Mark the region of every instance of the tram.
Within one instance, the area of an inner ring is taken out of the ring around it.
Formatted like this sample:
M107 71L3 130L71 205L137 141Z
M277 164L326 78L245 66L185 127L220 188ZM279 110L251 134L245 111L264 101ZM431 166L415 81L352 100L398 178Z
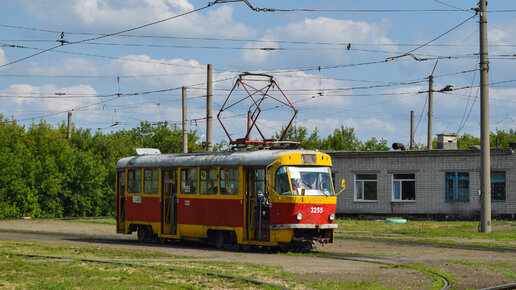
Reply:
M295 150L255 150L257 151L210 152L175 154L142 154L121 159L117 162L116 205L117 233L130 234L136 231L139 241L194 240L203 241L219 248L229 245L239 245L245 249L250 246L277 247L284 249L311 249L316 241L323 244L333 242L335 227L336 197L331 174L331 158L326 154L317 151Z

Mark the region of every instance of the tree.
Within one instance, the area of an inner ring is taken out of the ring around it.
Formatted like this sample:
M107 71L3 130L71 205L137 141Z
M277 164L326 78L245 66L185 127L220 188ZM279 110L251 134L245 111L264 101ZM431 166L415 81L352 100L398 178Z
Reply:
M480 145L480 138L472 136L472 135L466 133L459 137L458 136L458 141L457 139L459 149L467 149L474 145Z
M325 139L323 140L321 149L326 150L336 150L357 151L364 147L362 143L355 135L354 128L346 127L342 125L340 129L335 129L332 135L330 135Z
M490 144L491 148L508 148L510 145L510 143L516 142L516 130L511 129L507 132L498 129L494 132L490 132Z
M308 130L306 127L293 125L290 126L285 135L283 140L288 141L299 142L299 147L305 149L319 149L321 145L321 141L318 136L318 130L316 127L313 132L308 137ZM282 129L274 134L273 139L278 140L281 136L282 132L285 130L283 126Z
M386 151L390 150L390 148L387 144L387 139L386 141L383 137L382 139L378 140L374 137L372 137L372 138L364 143L361 149L363 151Z

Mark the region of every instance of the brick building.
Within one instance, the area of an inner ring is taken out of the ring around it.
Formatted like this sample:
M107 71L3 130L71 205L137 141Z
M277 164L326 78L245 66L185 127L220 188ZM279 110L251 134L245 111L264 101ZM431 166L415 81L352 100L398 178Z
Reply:
M368 215L407 216L411 215L436 216L466 219L479 217L481 205L480 191L480 150L476 149L461 150L449 149L450 150L359 152L348 152L340 151L326 152L332 156L334 180L336 180L336 190L340 189L340 180L344 178L346 182L346 189L338 196L337 213L341 215ZM516 215L516 148L491 149L492 217L504 217L513 219Z

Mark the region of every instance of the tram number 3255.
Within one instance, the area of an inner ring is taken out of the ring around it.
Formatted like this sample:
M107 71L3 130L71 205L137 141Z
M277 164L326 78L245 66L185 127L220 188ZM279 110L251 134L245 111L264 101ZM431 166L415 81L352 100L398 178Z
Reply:
M314 213L323 213L323 207L311 207L311 211L309 212Z

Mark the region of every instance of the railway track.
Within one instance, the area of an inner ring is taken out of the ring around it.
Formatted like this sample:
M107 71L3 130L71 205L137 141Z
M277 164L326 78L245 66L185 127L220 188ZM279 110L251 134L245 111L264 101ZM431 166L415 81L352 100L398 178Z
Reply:
M352 240L365 241L386 243L399 244L411 245L424 246L438 247L458 249L475 250L487 251L504 252L512 252L516 253L516 248L508 247L492 247L479 245L469 244L461 244L443 243L435 242L415 241L411 241L395 239L368 238L364 237L358 238L352 237L335 237L335 239L344 240Z
M414 270L419 271L418 269L409 265L401 265L397 263L391 261L387 261L388 259L382 257L368 256L363 256L349 255L336 253L320 252L316 252L320 257L353 261L362 262L372 263L390 266L396 266L402 268ZM442 285L440 289L445 290L450 289L451 283L447 278L440 274L436 272L431 272L430 275L437 279L441 281ZM423 274L428 274L427 272Z
M20 256L34 258L39 258L48 259L48 261L54 261L58 260L67 261L79 261L93 263L99 263L121 265L125 265L133 267L142 267L172 271L190 272L190 269L180 268L161 266L149 265L138 263L117 261L115 260L95 259L79 258L46 255L26 254L13 253L3 252L3 254L11 255L16 256ZM204 275L217 277L234 280L238 280L248 282L253 284L262 286L266 286L277 289L282 289L284 290L288 288L266 282L248 278L230 275L211 272L204 272L194 271L197 273L203 273Z
M96 236L82 234L70 233L41 232L26 230L22 230L0 229L0 233L9 233L26 234L46 236L60 236L66 239L88 241L93 241L103 243L140 245L161 247L164 245L154 244L143 244L132 238ZM427 246L453 248L472 250L490 251L499 252L515 252L515 248L503 247L490 247L474 245L435 243L412 241L392 240L369 238L335 238L339 240L358 240L420 246ZM402 263L393 258L374 256L364 256L325 252L313 251L319 258L348 260L353 261L378 264L419 271L418 269ZM28 257L41 257L47 259L55 259L62 260L71 259L94 263L102 263L121 264L136 267L142 267L161 268L172 271L188 271L188 269L147 265L133 262L128 262L112 260L89 259L73 258L53 256L40 256L27 254ZM258 285L264 285L278 289L286 289L279 285L270 284L266 282L240 277L215 273L205 272L206 275L246 281ZM447 278L435 272L425 274L433 276L435 280L439 280L441 284L441 289L449 289L453 286ZM516 289L516 283L492 286L484 289L494 290L495 289ZM236 249L229 249L234 251Z

